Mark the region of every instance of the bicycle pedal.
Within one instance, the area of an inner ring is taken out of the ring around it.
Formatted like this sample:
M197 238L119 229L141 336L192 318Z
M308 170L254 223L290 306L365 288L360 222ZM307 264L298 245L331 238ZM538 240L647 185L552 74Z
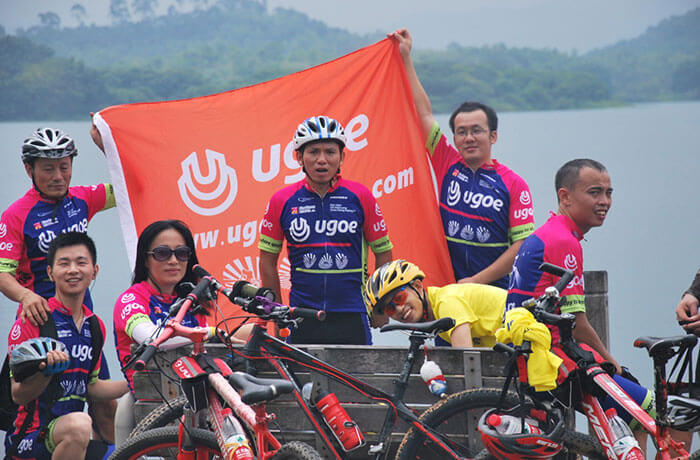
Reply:
M368 454L375 455L378 453L380 453L384 452L384 444L382 443L378 443L380 444L371 445L368 450Z

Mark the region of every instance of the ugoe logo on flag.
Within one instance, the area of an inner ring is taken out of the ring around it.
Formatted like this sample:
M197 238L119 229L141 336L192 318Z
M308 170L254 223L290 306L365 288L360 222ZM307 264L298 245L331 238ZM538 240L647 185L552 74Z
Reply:
M206 148L205 152L207 160L207 175L202 175L202 169L197 160L196 152L191 153L181 164L182 168L182 174L178 180L178 186L181 198L187 207L195 213L205 216L212 216L220 214L230 207L237 195L238 183L235 170L227 165L224 154ZM216 182L214 190L206 192L201 190L202 186L208 188Z

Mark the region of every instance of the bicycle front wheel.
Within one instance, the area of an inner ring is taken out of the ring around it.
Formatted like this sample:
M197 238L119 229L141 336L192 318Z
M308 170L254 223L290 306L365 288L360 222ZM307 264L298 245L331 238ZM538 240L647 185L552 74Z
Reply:
M483 450L480 435L477 429L479 419L486 410L498 407L501 395L501 390L495 389L474 389L460 392L443 399L426 410L420 417L422 424L433 429L441 435L442 440L450 445L453 450L465 458L473 458ZM433 459L437 460L448 458L444 450L418 429L412 427L405 435L399 447L396 458L400 460ZM517 395L509 392L505 395L502 408L510 408L520 403Z
M176 460L178 453L178 426L168 426L147 431L130 438L111 455L110 460ZM218 460L222 458L215 435L211 432L191 427L190 434L195 448L197 460Z
M144 432L157 428L179 424L180 419L184 412L184 408L187 403L186 396L179 396L173 400L165 402L147 414L135 427L130 434L130 437L134 437Z

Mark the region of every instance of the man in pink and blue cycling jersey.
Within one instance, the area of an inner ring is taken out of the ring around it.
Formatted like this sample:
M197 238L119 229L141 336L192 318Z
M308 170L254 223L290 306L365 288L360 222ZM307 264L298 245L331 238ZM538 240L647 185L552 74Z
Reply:
M73 139L61 130L50 128L39 128L24 141L22 149L22 159L26 173L32 181L33 187L22 197L9 206L0 219L0 291L11 300L19 303L18 314L23 321L27 319L34 325L44 324L51 310L47 300L55 294L55 285L47 276L47 253L50 242L59 234L71 231L87 232L88 223L96 213L116 206L111 184L70 187L73 159L78 154ZM114 413L117 401L101 401L93 404L95 419L106 439L112 440ZM111 377L105 359L100 369L100 379L107 380ZM85 295L85 305L92 310L92 301L88 290Z
M512 270L506 303L506 311L521 306L524 300L542 295L547 287L554 285L559 278L538 269L544 261L574 271L574 278L561 292L563 299L557 313L571 313L577 318L572 337L597 353L600 359L614 364L617 372L613 379L646 411L653 411L653 394L645 388L619 375L623 370L607 349L587 319L584 298L583 255L580 241L589 230L602 225L612 204L612 189L610 177L605 167L599 162L589 159L576 159L568 162L559 169L555 178L555 185L559 206L556 214L552 213L548 221L527 238L518 251ZM620 415L629 423L633 418L608 396L603 403L604 408L615 407ZM553 346L560 341L557 328L551 327ZM637 429L636 421L629 426Z
M419 80L411 59L412 38L406 29L387 35L397 41L411 87L418 116L438 184L440 212L454 274L458 282L473 282L506 288L514 257L523 241L534 229L533 207L529 189L525 181L511 170L491 157L492 146L497 140L498 117L493 109L479 102L466 102L456 109L450 118L450 124L456 149L447 143L447 138L435 120L429 99Z
M291 342L300 343L371 344L368 315L362 297L362 286L367 275L367 246L374 250L377 267L392 260L392 244L389 239L387 227L377 202L366 186L340 177L339 170L344 159L345 133L339 122L326 116L318 116L307 119L299 125L294 136L296 155L306 175L302 181L284 188L274 194L267 207L263 221L259 246L262 283L275 291L280 299L280 282L276 264L286 238L291 269L291 287L289 303L293 306L308 307L326 311L326 321L305 320L292 332Z

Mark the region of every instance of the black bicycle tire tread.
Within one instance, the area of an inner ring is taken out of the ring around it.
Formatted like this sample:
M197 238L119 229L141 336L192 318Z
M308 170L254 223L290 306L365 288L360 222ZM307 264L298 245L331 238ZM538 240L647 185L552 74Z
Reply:
M422 413L420 417L421 421L428 426L432 426L446 418L442 413L446 412L450 415L457 412L463 411L463 407L466 405L474 407L486 407L490 406L495 407L494 402L499 400L501 392L499 389L488 389L470 389L455 393L444 399L442 399ZM396 460L415 460L418 447L415 443L416 430L413 426L404 436L397 451ZM517 404L517 395L510 392L506 394L506 400ZM456 405L458 409L451 407Z
M132 437L149 430L166 426L170 422L178 420L182 416L184 407L187 402L186 396L180 396L173 400L165 402L154 409L145 416L134 428L131 432L129 437Z
M456 412L463 411L465 406L478 407L483 407L499 400L501 389L473 389L460 392L440 401L429 408L421 415L421 419L427 426L432 426ZM574 431L567 431L564 436L563 443L570 452L584 455L592 459L608 459L597 440L592 436ZM414 445L415 428L411 428L406 434L402 440L396 455L396 460L414 460L418 446ZM508 402L517 403L517 396L509 392L506 397ZM491 459L495 458L482 451L475 458ZM451 408L455 404L459 409ZM444 417L443 413L449 414Z
M271 460L322 460L322 458L318 452L311 446L301 441L292 441L285 444L275 453Z
M166 427L156 428L139 434L133 438L129 438L126 442L112 453L108 460L127 460L131 457L143 451L150 446L173 442L177 443L178 439L178 432L179 428L175 426L168 426ZM218 451L219 447L214 433L204 430L195 428L190 431L195 447L201 446Z

